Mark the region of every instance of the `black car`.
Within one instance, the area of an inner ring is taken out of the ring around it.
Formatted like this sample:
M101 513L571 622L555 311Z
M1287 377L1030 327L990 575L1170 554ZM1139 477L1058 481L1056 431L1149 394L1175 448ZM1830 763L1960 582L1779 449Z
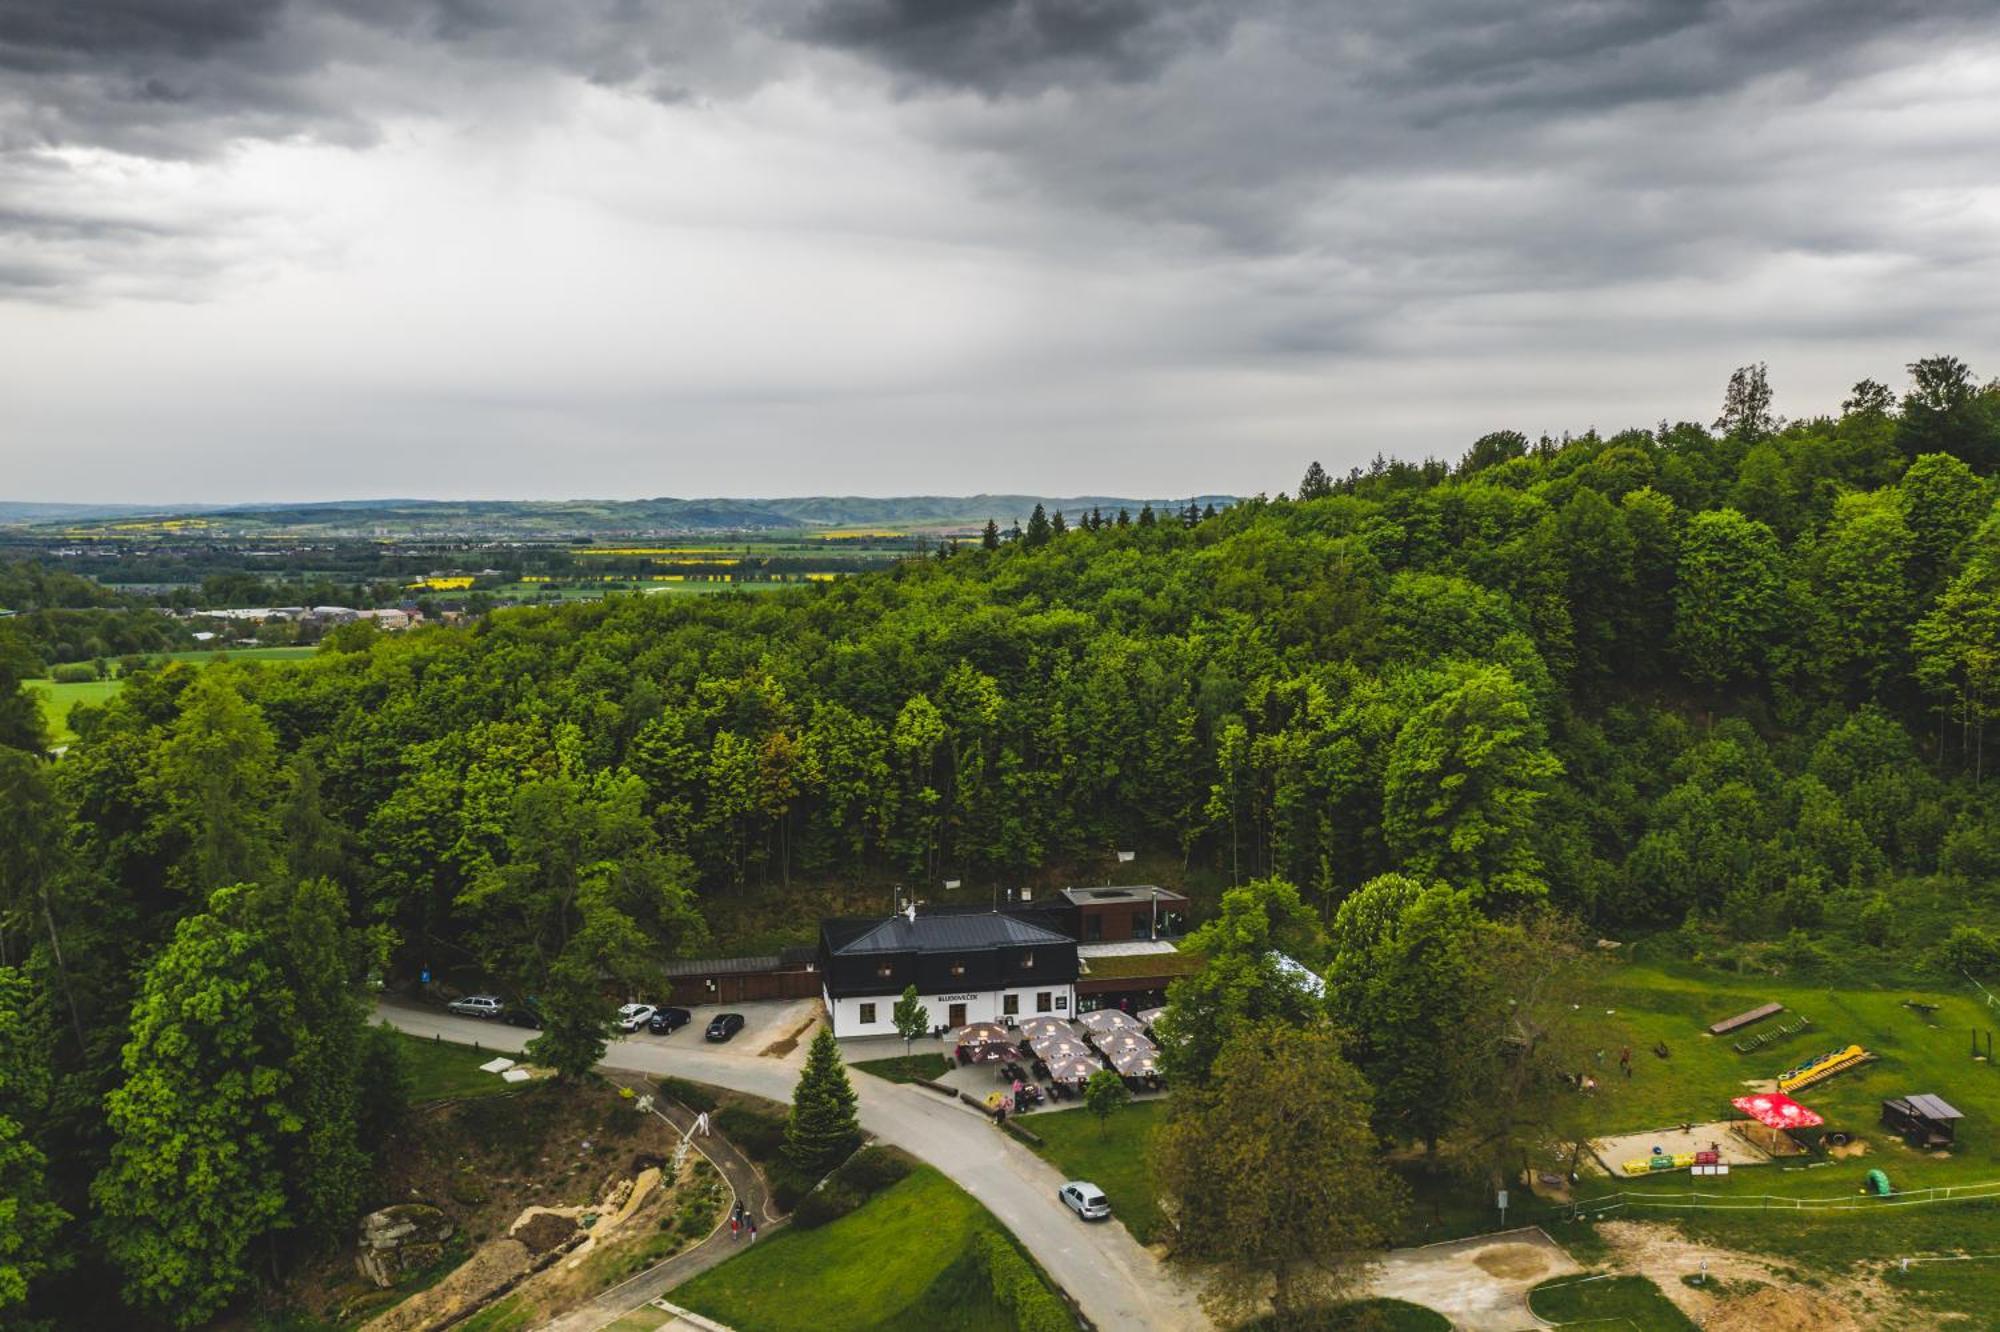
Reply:
M541 1015L531 1006L524 1004L506 1008L502 1016L503 1023L511 1026L539 1030L544 1024Z
M745 1026L744 1016L736 1013L724 1013L713 1019L706 1029L705 1038L710 1041L724 1042L729 1040Z
M691 1014L687 1009L674 1007L659 1007L648 1023L648 1030L655 1034L669 1034L690 1022Z

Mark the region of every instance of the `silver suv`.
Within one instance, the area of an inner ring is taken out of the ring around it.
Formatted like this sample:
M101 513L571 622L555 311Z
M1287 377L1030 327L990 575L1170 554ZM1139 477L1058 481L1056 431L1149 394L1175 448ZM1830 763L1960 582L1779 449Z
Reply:
M497 1018L504 1012L504 1003L500 998L490 995L470 995L451 1001L448 1005L449 1011L463 1015L485 1018Z
M1081 1181L1072 1181L1065 1184L1058 1192L1059 1199L1081 1218L1087 1220L1109 1219L1111 1211L1108 1201L1100 1189L1092 1183Z

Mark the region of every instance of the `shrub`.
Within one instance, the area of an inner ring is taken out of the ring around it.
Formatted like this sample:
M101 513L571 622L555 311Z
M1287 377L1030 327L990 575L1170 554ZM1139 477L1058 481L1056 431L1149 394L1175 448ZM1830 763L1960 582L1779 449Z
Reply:
M1941 961L1951 971L1969 974L1991 974L2000 969L2000 940L1986 929L1971 925L1956 925L1941 948Z
M57 683L79 683L95 681L101 677L94 666L84 663L56 665L51 671L51 679Z
M818 1180L800 1173L787 1161L780 1157L765 1166L764 1171L771 1188L773 1201L781 1211L790 1212L815 1189Z
M697 1113L714 1111L719 1103L716 1097L706 1088L700 1085L677 1077L663 1076L656 1080L662 1094Z
M880 1192L908 1176L912 1167L908 1160L897 1153L878 1146L870 1146L856 1153L833 1173L832 1180L849 1186L865 1196Z
M1002 1234L990 1231L981 1235L977 1241L979 1257L997 1300L1012 1316L1019 1332L1073 1332L1077 1324L1061 1300L1052 1292L1034 1269Z
M767 1165L780 1157L784 1145L785 1120L780 1116L738 1105L729 1105L716 1113L713 1121L717 1130L737 1144L748 1156L761 1165Z

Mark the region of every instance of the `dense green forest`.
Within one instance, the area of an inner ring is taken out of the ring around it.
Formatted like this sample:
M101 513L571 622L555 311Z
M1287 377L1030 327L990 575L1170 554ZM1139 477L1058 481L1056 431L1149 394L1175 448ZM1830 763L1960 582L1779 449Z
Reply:
M79 741L54 762L18 684L34 654L0 637L0 1198L0 1320L109 1308L111 1291L146 1316L193 1325L344 1227L369 1195L368 1151L395 1110L395 1063L362 1026L361 986L449 967L545 1005L544 1056L569 1071L594 1059L605 1005L669 955L705 947L704 902L828 882L1010 882L1135 846L1223 882L1283 878L1322 919L1385 873L1455 886L1495 917L1544 901L1594 930L1739 966L1837 967L1856 955L1888 955L1893 969L1992 969L2000 823L1983 771L1983 725L2000 707L2000 394L1950 357L1917 362L1904 395L1864 381L1835 416L1779 422L1761 366L1737 372L1719 421L1553 440L1492 433L1454 465L1381 462L1338 479L1313 466L1296 494L1199 511L1034 518L1017 539L951 549L860 578L757 597L630 598L499 612L473 626L392 637L345 625L310 662L142 670L107 708L72 716Z

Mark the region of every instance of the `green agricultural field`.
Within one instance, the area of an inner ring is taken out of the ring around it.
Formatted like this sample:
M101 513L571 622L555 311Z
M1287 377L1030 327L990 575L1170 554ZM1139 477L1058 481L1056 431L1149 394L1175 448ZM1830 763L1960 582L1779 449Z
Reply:
M218 649L193 649L160 654L151 654L147 659L152 662L211 662L222 659L239 662L244 661L296 660L313 657L318 651L317 646L289 646L237 647Z
M1080 1109L1028 1116L1021 1122L1044 1141L1038 1150L1068 1178L1088 1180L1103 1189L1114 1214L1141 1244L1155 1242L1164 1227L1150 1167L1149 1141L1154 1128L1163 1121L1169 1103L1158 1099L1126 1105L1101 1124L1095 1115Z
M75 736L68 723L71 710L79 705L98 706L108 701L121 688L121 682L114 680L61 683L43 679L32 679L24 682L26 688L36 694L52 740L59 745L74 740Z
M789 1332L804 1327L824 1332L1013 1332L1015 1322L994 1298L973 1246L978 1235L1000 1228L983 1207L935 1170L924 1166L845 1217L814 1230L785 1229L673 1291L673 1301L744 1332Z

